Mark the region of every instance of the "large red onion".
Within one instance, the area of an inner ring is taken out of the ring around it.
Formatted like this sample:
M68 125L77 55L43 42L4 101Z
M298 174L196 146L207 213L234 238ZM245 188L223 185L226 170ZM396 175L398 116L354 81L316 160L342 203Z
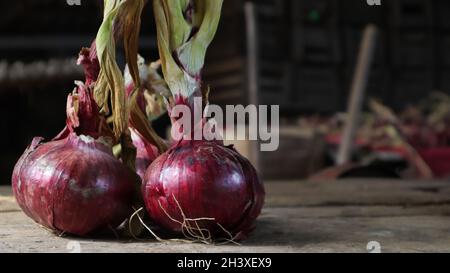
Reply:
M182 211L186 218L214 218L214 221L207 220L198 222L200 228L208 229L214 238L224 237L228 236L218 224L231 233L235 240L245 239L250 231L254 228L254 223L262 208L265 194L263 186L250 162L231 147L227 147L218 142L212 141L189 141L183 140L155 160L146 171L143 187L143 194L146 207L152 220L161 226L173 232L182 232L182 227L179 222L183 222Z
M104 142L102 138L96 139L87 136L71 133L67 138L41 144L42 138L35 138L17 163L13 172L12 183L14 194L19 205L27 215L40 224L57 231L79 235L84 235L110 227L116 227L130 215L132 203L134 174L112 155L111 147Z
M183 139L155 160L146 171L143 187L143 196L147 210L154 222L173 232L181 232L188 237L203 241L217 240L222 238L235 240L244 239L252 229L263 205L265 195L263 185L260 181L253 166L247 160L231 147L227 147L217 141L191 140L197 130L203 131L206 120L197 121L194 109L202 113L208 102L209 88L203 85L201 77L206 51L213 38L219 22L223 0L196 1L194 5L179 5L169 0L153 1L153 8L156 21L158 37L158 46L164 78L172 95L166 102L175 129L180 129L176 139ZM191 110L190 116L192 127L177 123L183 119L171 115L174 106L185 105ZM180 23L180 19L172 14L183 14L186 24ZM196 96L202 98L202 105L196 105L195 100Z
M92 49L83 49L80 54L79 63L84 64L86 76L86 85L77 81L78 86L74 93L68 96L67 107L67 126L53 141L42 143L42 138L35 138L16 164L12 177L12 185L14 194L19 205L27 215L40 224L56 231L79 235L84 235L108 228L113 228L125 220L132 211L134 184L138 178L135 174L112 155L112 131L106 126L105 118L100 115L98 107L92 96L92 88L97 76L98 67L95 53L91 55L95 42Z

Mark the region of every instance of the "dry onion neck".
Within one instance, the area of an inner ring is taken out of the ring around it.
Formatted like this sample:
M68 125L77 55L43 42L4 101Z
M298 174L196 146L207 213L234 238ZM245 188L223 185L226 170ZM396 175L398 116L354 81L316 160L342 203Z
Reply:
M174 98L179 98L180 101L190 101L193 96L200 95L202 89L201 82L201 71L204 65L206 51L214 36L218 26L223 0L183 0L179 1L163 0L154 0L154 10L157 28L158 45L164 77Z
M96 37L96 45L97 53L100 64L100 72L94 88L94 97L99 107L101 112L112 117L113 129L114 135L117 142L127 127L128 111L127 111L124 87L124 81L120 70L116 62L116 57L115 53L116 49L114 35L114 23L120 10L126 1L124 0L104 0L104 18Z

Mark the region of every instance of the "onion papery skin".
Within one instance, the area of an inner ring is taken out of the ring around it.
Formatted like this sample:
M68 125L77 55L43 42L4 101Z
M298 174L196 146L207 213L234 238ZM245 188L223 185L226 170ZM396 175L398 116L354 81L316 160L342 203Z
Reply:
M150 216L155 223L172 232L180 233L182 229L181 225L169 217L183 222L180 206L187 218L214 218L214 222L208 220L199 222L201 228L205 228L209 230L214 238L229 238L217 224L218 223L233 235L235 241L245 239L254 228L254 223L260 212L264 202L265 192L263 186L250 162L231 147L224 146L218 141L206 141L182 140L159 157L150 165L146 172L142 189L146 208Z
M132 211L132 202L134 183L136 175L113 156L111 148L99 139L94 140L93 138L71 133L67 138L41 144L42 138L35 138L18 161L14 169L12 179L13 192L18 203L24 212L36 222L55 231L81 236L116 227L129 216Z
M135 163L136 172L143 181L145 173L148 166L159 156L158 148L154 145L145 139L137 130L132 127L129 127L130 132L133 145L136 147L136 165Z

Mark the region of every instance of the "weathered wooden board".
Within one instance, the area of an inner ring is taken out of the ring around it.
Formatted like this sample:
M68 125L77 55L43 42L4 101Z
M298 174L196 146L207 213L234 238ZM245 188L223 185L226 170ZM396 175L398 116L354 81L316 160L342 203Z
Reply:
M271 206L324 206L373 205L392 205L411 206L441 204L450 204L450 182L420 181L387 180L371 179L361 180L340 180L332 182L309 182L297 184L299 186L293 186L289 184L291 182L273 182L266 185L268 193L267 202Z
M415 182L374 180L370 181L349 180L329 183L272 182L266 184L267 201L256 230L249 239L240 246L229 245L219 246L173 243L159 243L150 239L142 241L107 239L84 239L69 237L59 237L41 228L23 214L15 203L8 188L0 188L0 252L70 252L74 241L80 244L81 252L271 252L367 252L367 242L374 241L379 243L383 252L450 252L450 184L439 182Z

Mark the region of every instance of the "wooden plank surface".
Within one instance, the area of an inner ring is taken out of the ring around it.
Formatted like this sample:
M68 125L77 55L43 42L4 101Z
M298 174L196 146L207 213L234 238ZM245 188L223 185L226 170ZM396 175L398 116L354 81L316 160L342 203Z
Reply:
M257 223L257 228L250 238L239 246L230 245L218 246L195 244L167 243L159 243L149 239L141 241L109 239L83 239L72 237L59 237L41 228L23 214L15 203L9 187L0 187L0 252L71 252L68 248L75 241L80 244L81 252L367 252L367 244L371 241L379 242L382 252L450 252L450 183L431 182L369 180L346 180L334 182L290 182L274 181L266 184L267 196L265 208Z

